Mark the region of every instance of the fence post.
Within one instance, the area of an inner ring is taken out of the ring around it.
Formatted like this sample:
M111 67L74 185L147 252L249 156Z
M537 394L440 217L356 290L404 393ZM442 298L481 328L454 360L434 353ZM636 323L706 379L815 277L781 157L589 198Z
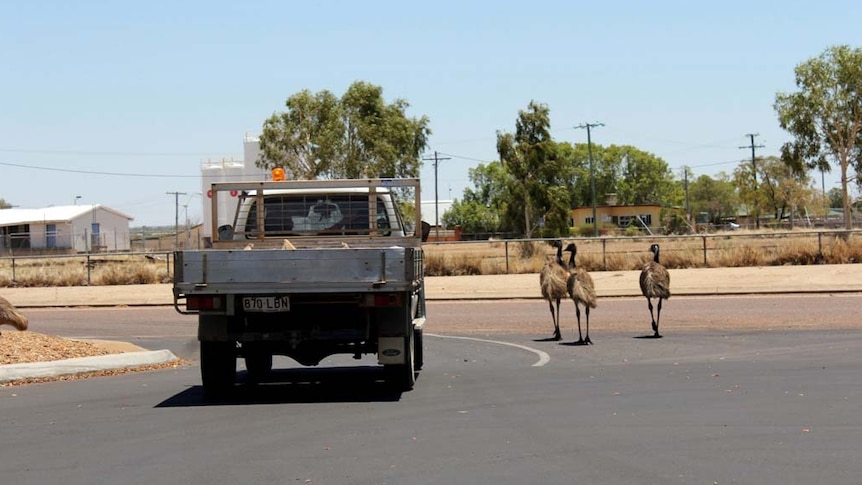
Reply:
M13 285L17 285L16 276L16 264L15 259L13 254L12 261L12 281Z
M818 253L821 257L823 256L822 245L822 232L818 232Z
M607 240L606 238L602 238L602 250L603 266L603 270L607 272L606 251L606 244Z
M91 253L87 252L86 257L87 277L87 285L90 286L91 284L91 267L90 254Z
M705 235L702 236L703 244L703 261L704 267L707 267L708 263L707 262L707 240Z
M509 274L509 258L508 245L508 241L504 241L505 258L506 270L506 274Z

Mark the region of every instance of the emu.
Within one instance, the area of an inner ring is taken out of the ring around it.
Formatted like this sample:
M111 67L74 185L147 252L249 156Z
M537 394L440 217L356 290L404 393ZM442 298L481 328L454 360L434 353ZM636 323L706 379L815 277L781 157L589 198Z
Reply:
M552 244L557 248L556 256L551 260L547 260L543 268L540 273L540 287L542 295L548 302L555 330L553 340L562 340L560 329L559 318L560 301L567 296L567 284L568 272L562 260L562 242L558 240Z
M9 301L2 297L0 297L0 325L9 325L14 327L20 331L25 331L28 327L28 318L16 310L16 309Z
M574 302L576 309L576 313L578 324L579 338L576 344L581 345L591 345L592 343L589 334L589 321L590 309L597 307L595 287L592 278L585 269L576 265L575 258L578 249L574 243L570 243L565 249L570 255L568 265L567 292ZM581 324L579 303L584 305L586 316L586 337L583 338L581 332Z
M645 264L641 272L639 281L642 294L647 298L652 322L651 322L654 333L653 338L661 338L659 331L659 323L663 300L670 298L670 276L667 270L660 262L660 250L658 244L652 244L649 250L654 254L653 260ZM654 317L652 298L658 299L657 309L657 313Z

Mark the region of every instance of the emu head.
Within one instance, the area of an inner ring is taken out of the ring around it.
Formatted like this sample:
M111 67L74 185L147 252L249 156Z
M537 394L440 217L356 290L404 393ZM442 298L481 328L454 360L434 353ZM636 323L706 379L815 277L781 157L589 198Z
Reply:
M654 255L654 261L658 262L659 260L659 254L660 250L658 244L652 244L649 249Z

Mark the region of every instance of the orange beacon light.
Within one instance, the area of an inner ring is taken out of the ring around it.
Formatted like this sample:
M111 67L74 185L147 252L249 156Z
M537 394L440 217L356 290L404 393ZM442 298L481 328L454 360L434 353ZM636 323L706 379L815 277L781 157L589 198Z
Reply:
M277 167L272 169L271 174L273 182L274 181L284 181L285 179L285 171L282 167Z

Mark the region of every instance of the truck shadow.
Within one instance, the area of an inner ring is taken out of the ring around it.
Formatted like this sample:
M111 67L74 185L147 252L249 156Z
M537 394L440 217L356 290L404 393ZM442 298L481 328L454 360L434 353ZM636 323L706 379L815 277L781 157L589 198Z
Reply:
M157 404L156 408L240 405L341 402L393 402L401 400L402 391L395 388L384 380L385 375L379 366L359 367L346 367L275 369L261 382L251 382L246 371L237 372L237 383L231 391L224 396L216 399L205 396L202 386L193 386Z

